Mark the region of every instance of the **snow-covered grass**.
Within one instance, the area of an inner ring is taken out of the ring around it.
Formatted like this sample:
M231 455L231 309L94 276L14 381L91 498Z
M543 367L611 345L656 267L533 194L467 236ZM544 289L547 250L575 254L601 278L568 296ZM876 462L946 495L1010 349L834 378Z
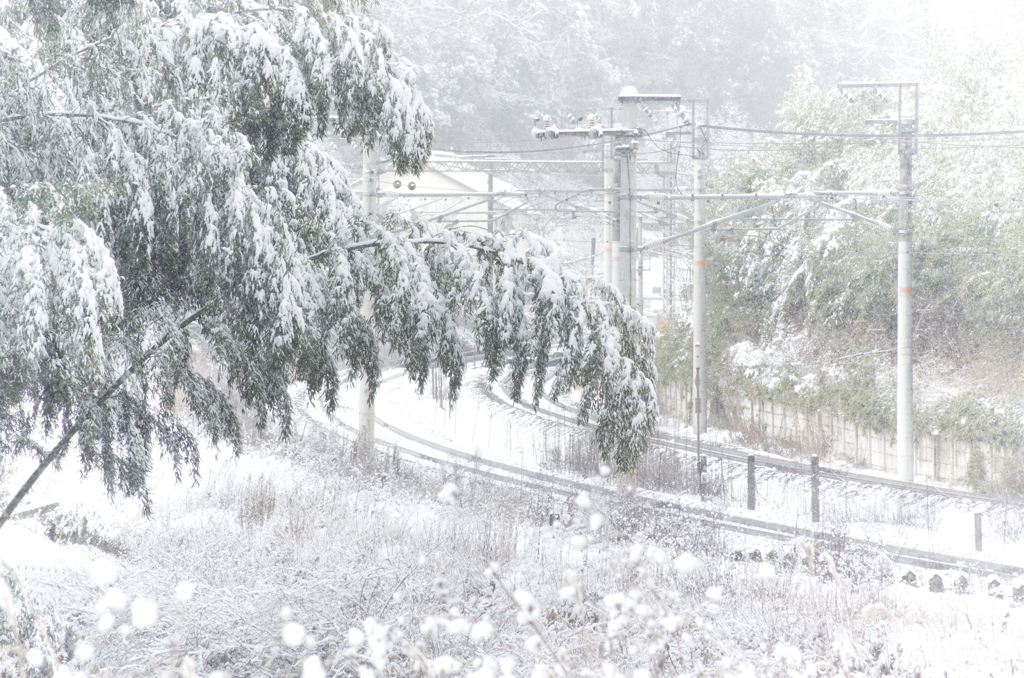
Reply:
M513 408L501 388L489 385L480 370L470 370L464 395L451 410L424 396L417 396L403 379L390 379L383 384L377 407L378 416L400 428L481 457L591 482L600 481L595 471L602 461L586 430L560 420L553 420L544 413L559 409L546 402L537 414L524 407ZM914 492L822 478L820 498L822 531L886 544L935 551L958 557L979 558L1014 565L1024 562L1024 509L999 502L936 497ZM757 464L756 511L747 511L746 464L721 460L709 451L701 502L694 455L653 446L639 464L637 482L645 496L689 503L737 515L806 528L815 527L810 518L810 478L782 472ZM974 513L983 513L984 549L980 555L975 551ZM378 431L381 438L415 448L416 444L392 429ZM713 431L706 439L735 446L726 431ZM661 429L678 434L686 433L677 420L665 419ZM444 458L437 450L418 448ZM763 451L747 450L761 458Z
M737 540L624 492L605 500L585 495L570 499L482 482L458 468L432 469L397 460L384 446L374 458L353 459L351 445L337 429L311 419L300 422L293 442L265 441L239 460L207 451L203 481L194 486L173 484L170 469L161 466L156 473L153 518L140 518L136 504L109 501L70 465L47 479L36 502L63 500L57 512L8 525L0 535L0 553L24 585L7 576L19 633L3 626L10 652L5 671L18 676L18 638L27 675L33 662L64 662L60 675L152 676L176 671L182 675L382 675L592 675L672 676L681 675L944 675L1006 675L1022 669L1014 640L1024 634L1024 609L1009 598L929 592L900 583L891 563L873 554L815 553L809 547ZM106 547L49 541L45 527L59 520L82 527L78 533ZM46 627L53 651L38 630ZM37 616L23 605L32 600Z

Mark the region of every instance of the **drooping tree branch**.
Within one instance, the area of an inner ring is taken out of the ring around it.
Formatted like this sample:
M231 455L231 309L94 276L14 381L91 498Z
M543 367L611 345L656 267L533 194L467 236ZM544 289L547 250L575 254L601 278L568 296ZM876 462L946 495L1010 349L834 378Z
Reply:
M141 126L145 124L144 120L130 116L118 116L101 113L69 111L44 111L42 115L50 117L85 118L93 118L110 122L116 122ZM0 123L13 122L27 118L28 114L13 114L0 119Z
M84 416L77 420L61 439L40 462L37 467L22 485L0 515L0 530L7 523L18 506L47 468L65 452L72 440L88 421ZM168 331L161 339L121 373L119 377L108 385L96 400L97 404L103 403L115 394L122 387L129 377L143 367L147 361L172 338L172 332ZM179 330L185 329L211 307L213 303L208 303L182 320L178 325Z

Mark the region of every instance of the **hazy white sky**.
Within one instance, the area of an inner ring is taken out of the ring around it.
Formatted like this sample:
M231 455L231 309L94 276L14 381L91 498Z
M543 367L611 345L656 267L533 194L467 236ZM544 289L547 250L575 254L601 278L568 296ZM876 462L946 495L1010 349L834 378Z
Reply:
M894 38L888 47L892 60L891 76L906 77L915 76L915 52L929 35L933 37L949 36L965 47L975 47L982 44L990 45L999 50L1018 51L1024 38L1024 0L838 0L841 6L845 3L851 12L858 12L861 25L866 37L875 34L889 34ZM886 48L885 42L876 44L874 48Z
M1024 4L1021 0L928 0L926 7L930 18L937 24L950 28L958 35L967 35L972 33L984 35L986 31L1001 33L1006 31L1020 29L1022 14L1021 9Z

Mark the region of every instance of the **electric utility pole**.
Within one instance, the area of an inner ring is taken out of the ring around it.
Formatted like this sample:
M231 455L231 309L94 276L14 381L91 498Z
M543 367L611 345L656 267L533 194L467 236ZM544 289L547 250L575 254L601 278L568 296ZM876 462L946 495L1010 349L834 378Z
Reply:
M676 300L678 293L678 286L676 266L676 260L671 248L667 248L662 258L663 283L662 288L662 311L670 318L676 318ZM669 131L670 136L665 151L665 159L666 165L671 165L674 170L678 167L678 161L680 153L681 128L685 124L686 118L682 111L678 111L678 118L681 123L679 128ZM675 211L667 200L665 205L670 208L665 211L662 219L663 227L662 232L667 235L673 233L675 229ZM670 173L666 171L662 176L663 189L666 195L671 193L677 188L676 183L677 177L675 171Z
M613 236L616 230L615 226L618 217L615 212L616 204L616 197L614 193L616 182L616 167L613 141L604 145L603 155L604 209L605 213L603 255L603 278L606 284L617 287L617 281L613 279L613 261L618 257L618 253L613 251Z
M599 116L592 114L587 117L587 127L561 130L555 125L550 115L535 118L535 126L532 133L538 139L555 139L561 136L574 136L594 139L610 137L602 162L605 194L604 202L606 217L604 232L604 251L603 270L605 282L609 285L618 289L628 298L628 285L624 291L619 273L620 243L619 185L621 180L621 165L616 156L615 141L620 137L632 138L638 135L638 130L624 127L602 127Z
M913 419L912 310L911 300L912 286L911 268L912 262L912 202L913 198L912 159L917 150L918 98L918 84L899 84L897 123L900 164L900 188L898 246L897 373L897 470L900 480L913 481L915 473ZM914 112L909 121L904 119L902 107L904 87L913 87Z
M693 203L693 295L692 310L694 399L693 425L698 434L707 430L707 410L706 377L707 373L706 334L705 330L706 318L706 285L705 242L706 200L697 198ZM693 107L693 133L691 150L693 161L693 189L695 195L702 195L705 191L706 164L708 153L708 142L706 126L698 126L696 118L696 103ZM707 112L705 107L705 125Z
M625 231L625 259L626 280L620 279L619 289L623 292L630 306L642 310L643 301L642 276L642 232L638 225L637 212L638 199L637 190L637 152L642 131L638 125L638 105L649 103L663 103L678 108L682 99L680 95L670 94L640 94L634 87L625 87L617 97L621 107L622 126L636 131L628 145L618 147L620 165L619 204L619 218L620 232Z
M604 275L606 283L620 291L630 305L634 304L631 292L629 268L624 275L620 265L623 229L629 234L630 215L635 213L632 203L635 195L628 189L630 172L629 159L635 160L635 155L630 152L622 153L622 149L630 150L640 132L632 126L602 128L599 117L592 115L588 116L588 127L562 130L556 127L549 115L536 118L535 123L543 122L543 127L534 126L533 133L537 139L555 139L561 136L580 136L593 139L611 137L604 160L605 207L607 215L604 232ZM629 139L632 143L625 145L615 145L620 136ZM624 88L623 93L634 92L633 88ZM634 107L633 120L636 116ZM622 186L627 186L624 193Z
M897 309L897 365L896 432L897 475L900 480L912 482L915 474L913 417L912 284L911 268L912 252L913 156L917 151L917 139L919 116L919 84L912 82L865 82L861 83L840 83L839 88L896 88L897 96L895 118L868 120L869 123L888 124L895 123L897 130L898 151L900 162L900 186L899 190L897 284L898 288ZM912 95L912 112L903 113L905 106L909 109ZM909 101L904 103L905 94Z
M636 179L635 163L639 132L637 125L638 96L634 87L624 87L618 98L621 106L621 123L624 128L637 130L637 135L627 138L627 143L615 146L615 151L618 161L618 233L614 241L619 243L619 259L617 269L618 287L631 307L637 308L640 294L638 289L639 277L636 260L638 253L637 213L635 197ZM613 268L616 268L615 254L613 251Z
M494 177L493 173L489 172L487 174L487 191L489 195L487 214L488 232L494 234L496 229L495 226L495 203L493 195L494 193Z
M357 396L358 400L357 447L360 451L372 451L375 441L375 408L368 381L364 376L358 380ZM363 153L363 183L362 206L365 214L369 216L376 212L378 207L379 179L378 157L376 149L367 147ZM372 315L372 300L368 292L364 292L360 313L369 321Z

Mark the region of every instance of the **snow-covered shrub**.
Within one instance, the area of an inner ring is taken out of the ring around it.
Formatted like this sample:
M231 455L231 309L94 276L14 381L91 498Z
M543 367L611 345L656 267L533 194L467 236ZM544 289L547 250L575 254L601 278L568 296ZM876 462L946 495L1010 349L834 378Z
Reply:
M56 666L70 659L75 645L75 631L64 615L49 615L54 611L47 609L40 609L33 593L24 586L17 573L5 563L0 563L0 645L0 674L25 678L40 678L51 675Z

